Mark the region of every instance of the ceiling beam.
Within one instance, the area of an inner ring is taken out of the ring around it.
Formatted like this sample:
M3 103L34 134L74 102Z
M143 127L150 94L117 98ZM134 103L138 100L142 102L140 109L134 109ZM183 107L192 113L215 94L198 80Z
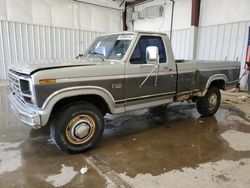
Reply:
M143 4L154 0L135 0L133 1L126 2L128 3L128 6L135 6L141 4Z

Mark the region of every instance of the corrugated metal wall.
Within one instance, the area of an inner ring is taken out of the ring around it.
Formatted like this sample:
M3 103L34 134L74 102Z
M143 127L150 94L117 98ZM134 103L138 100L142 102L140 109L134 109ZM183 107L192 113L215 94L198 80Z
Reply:
M63 28L28 24L13 22L4 21L0 21L0 79L6 79L7 71L10 64L17 63L33 63L27 61L41 60L62 59L66 59L64 60L75 58L78 54L83 52L97 36L98 36L104 33L100 32L88 31L83 30ZM172 37L172 44L175 58L180 59L192 59L192 28L187 28L189 29L174 30Z
M192 47L193 45L193 30L192 28L189 28L185 29L173 30L172 35L172 41L171 41L173 52L175 56L176 59L192 59L193 53ZM168 30L167 32L168 36L170 36L170 32Z
M244 62L245 60L246 47L247 47L248 28L250 25L250 21L245 21L243 22L231 23L211 26L201 27L198 28L197 44L196 51L196 59L205 60L235 60L238 58L239 61ZM192 59L193 51L192 52L193 42L193 30L194 29L190 28L185 29L173 30L172 37L172 46L174 54L176 59ZM168 34L169 36L169 31L166 31Z
M29 61L40 60L63 59L71 59L75 58L78 54L83 52L90 44L95 38L103 33L99 32L65 28L53 27L37 25L21 23L5 21L0 21L0 79L6 79L8 67L14 63L24 63Z
M198 34L196 54L196 59L211 60L234 60L238 59L242 63L241 70L241 75L243 74L245 61L246 51L247 46L248 28L250 25L250 21L239 22L211 26L201 27L198 28ZM246 88L247 79L246 75L241 81L241 86Z
M0 79L6 79L6 75L9 65L13 63L23 63L28 61L39 60L62 59L72 59L87 48L96 36L103 34L104 33L76 29L62 28L28 24L4 21L0 21ZM238 58L244 64L247 41L247 30L250 25L250 21L245 21L243 22L231 23L211 26L201 27L198 28L196 55L196 59L213 60L234 60ZM193 29L191 28L186 29L174 30L172 37L172 45L176 60L177 59L192 59L193 53Z
M245 56L247 41L247 36L248 28L250 25L250 21L245 21L243 22L231 23L212 26L203 27L199 27L198 31L197 50L197 59L201 59L212 60L214 59L219 60L223 60L225 59L230 60L234 60L238 58L241 62L245 61Z

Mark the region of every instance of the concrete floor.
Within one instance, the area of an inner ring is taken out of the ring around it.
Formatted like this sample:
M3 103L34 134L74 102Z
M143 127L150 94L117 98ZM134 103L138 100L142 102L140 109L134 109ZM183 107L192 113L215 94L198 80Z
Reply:
M223 98L223 104L215 116L207 118L200 118L193 104L178 104L170 105L166 111L153 114L145 110L141 110L124 114L120 116L106 116L106 126L103 137L96 147L84 154L74 155L68 155L61 152L51 143L47 129L33 130L21 124L14 116L8 104L6 86L0 86L0 187L98 187L141 187L145 188L172 187L188 187L192 188L209 187L234 187L250 188L250 122L244 118L248 115L236 109L245 106L246 110L250 102L248 96L241 96L224 93ZM89 167L87 173L82 175L79 170L85 166ZM232 103L238 100L238 106Z

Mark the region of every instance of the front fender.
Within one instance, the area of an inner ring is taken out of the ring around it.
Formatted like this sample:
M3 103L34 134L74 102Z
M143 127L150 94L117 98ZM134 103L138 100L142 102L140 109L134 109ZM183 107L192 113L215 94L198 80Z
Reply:
M61 100L66 98L83 95L97 95L103 98L107 104L112 114L113 113L121 113L125 111L123 106L118 107L120 108L116 108L115 103L120 101L115 101L112 95L105 89L100 87L92 86L78 86L76 87L72 87L61 89L57 91L56 91L49 96L44 103L41 109L40 114L44 114L44 116L42 116L42 120L43 124L47 123L53 108L56 103Z

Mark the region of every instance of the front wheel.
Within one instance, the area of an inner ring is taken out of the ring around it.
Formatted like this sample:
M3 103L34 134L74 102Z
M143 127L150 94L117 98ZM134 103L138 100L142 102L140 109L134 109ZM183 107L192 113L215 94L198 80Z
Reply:
M73 104L65 106L61 111L56 114L53 120L50 130L50 134L53 141L56 146L61 150L67 153L79 153L84 151L95 145L98 140L101 136L103 132L104 128L104 120L102 115L100 111L93 105L89 103L81 103L77 104Z
M217 87L213 86L209 88L205 96L197 98L196 104L198 112L204 117L206 117L214 115L217 111L220 105L221 99L221 95L220 91Z

